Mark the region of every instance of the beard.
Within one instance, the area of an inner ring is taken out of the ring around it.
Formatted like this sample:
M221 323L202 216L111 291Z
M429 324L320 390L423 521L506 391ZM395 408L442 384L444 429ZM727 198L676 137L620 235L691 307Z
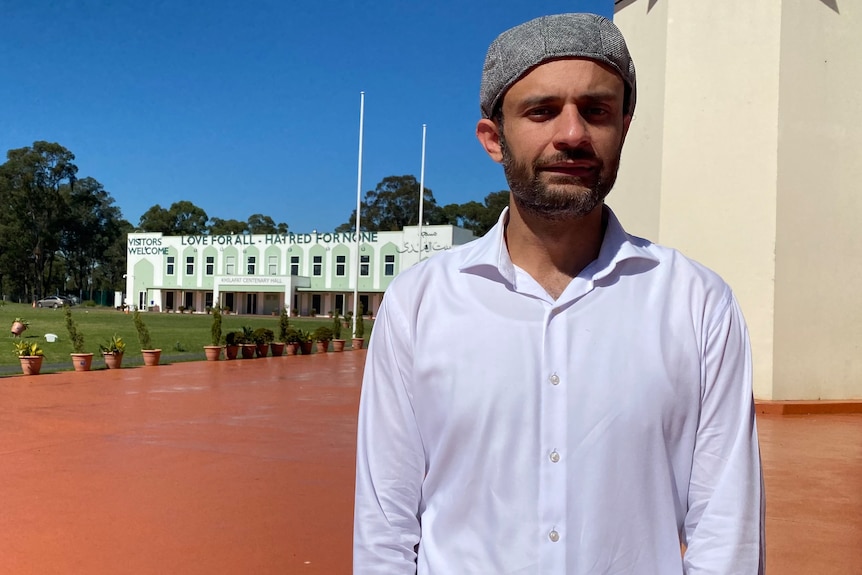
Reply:
M521 209L536 217L556 221L582 217L590 213L603 202L615 183L620 161L621 145L608 165L591 150L580 148L562 150L552 156L542 157L533 161L531 165L515 160L501 132L500 141L503 167L515 204ZM551 176L547 182L541 180L540 174L543 167L561 162L589 160L595 163L594 174L587 182L582 177L559 174Z

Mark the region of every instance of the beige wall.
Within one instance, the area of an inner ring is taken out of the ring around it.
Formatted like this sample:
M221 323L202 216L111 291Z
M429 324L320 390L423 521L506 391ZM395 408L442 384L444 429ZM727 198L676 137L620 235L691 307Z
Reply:
M667 21L666 12L667 2L654 7L655 17L637 19L637 26L629 26L625 31L627 43L635 61L638 78L638 92L635 113L623 151L617 182L608 200L608 204L612 207L630 232L654 240L659 236L662 183L662 164L665 111L665 79ZM623 12L616 17L618 26L623 27L619 20L628 13ZM645 10L646 2L639 6L631 10ZM647 54L650 56L638 58L638 54Z
M618 184L608 201L631 232L677 248L719 272L733 288L747 317L754 353L755 395L760 398L845 398L862 396L862 297L854 312L852 292L862 290L862 258L850 251L862 241L853 242L853 220L862 225L859 194L862 159L859 124L860 67L851 61L862 53L859 17L846 2L840 15L819 0L753 2L745 0L682 2L637 0L618 4L615 20L625 34L638 71L639 103L625 149ZM836 235L841 245L829 251Z
M777 399L804 397L833 399L862 397L862 196L862 9L857 1L837 0L838 13L817 1L785 0L782 18L778 185L779 189L776 280L775 373L774 394Z

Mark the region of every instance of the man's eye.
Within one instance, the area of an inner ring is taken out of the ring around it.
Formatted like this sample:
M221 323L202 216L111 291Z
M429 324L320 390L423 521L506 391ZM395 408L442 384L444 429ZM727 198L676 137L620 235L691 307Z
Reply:
M596 117L601 117L605 116L609 114L608 110L602 107L589 107L584 112L587 116Z
M527 115L532 118L541 118L550 117L553 113L551 109L542 107L544 108L537 108L529 110Z

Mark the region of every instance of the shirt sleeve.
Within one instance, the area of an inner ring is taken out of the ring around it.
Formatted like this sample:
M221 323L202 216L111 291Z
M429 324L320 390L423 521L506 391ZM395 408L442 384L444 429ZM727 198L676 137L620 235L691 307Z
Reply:
M409 327L403 315L392 311L394 295L388 294L378 313L367 354L358 418L353 567L353 575L399 575L416 573L416 551L420 536L419 506L425 467L424 451L407 388L412 358L412 340Z
M762 474L752 395L752 370L750 346L746 326L737 303L728 289L723 306L718 309L709 323L705 334L701 410L693 459L683 537L686 548L684 563L686 575L762 575L764 571L764 500Z

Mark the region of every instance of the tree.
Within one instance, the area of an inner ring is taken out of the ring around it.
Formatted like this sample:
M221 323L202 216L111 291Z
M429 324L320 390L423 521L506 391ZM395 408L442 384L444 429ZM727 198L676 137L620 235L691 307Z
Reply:
M248 223L233 219L212 218L210 221L209 234L214 235L221 235L244 234L249 233Z
M125 284L124 278L127 270L126 264L127 260L127 237L128 233L135 231L134 226L129 222L123 219L118 222L117 235L103 255L100 262L93 271L93 282L92 286L94 289L111 290L123 289Z
M160 232L166 235L202 235L208 232L207 223L208 217L205 211L191 202L186 200L173 203L168 210L157 204L148 209L141 217L138 226L140 232Z
M367 191L361 205L361 216L360 226L363 231L398 231L406 226L418 224L419 192L419 183L413 175L389 176L378 183L374 191ZM445 215L434 199L432 191L426 187L423 196L424 201L423 218L426 223L433 224L445 223ZM355 230L356 212L354 209L348 222L337 227L335 232L347 232Z
M80 293L85 288L91 289L95 270L106 263L106 255L118 239L122 237L125 229L130 226L122 217L120 209L114 204L114 200L96 179L88 177L77 181L75 187L63 186L61 191L68 206L67 216L61 236L60 251L66 262L67 274ZM109 289L117 286L103 286Z
M13 286L31 298L42 297L56 280L54 266L69 208L60 189L64 185L73 190L76 180L77 167L73 162L76 156L58 143L38 141L31 147L8 150L7 162L0 166L0 238L4 247L1 258L5 276L12 280Z
M484 204L475 201L471 201L464 204L447 204L443 209L448 223L462 227L471 231L478 236L482 236L495 225L502 211L509 203L509 194L507 190L489 193L484 200Z
M275 224L274 220L269 216L266 216L262 214L254 214L249 216L247 224L251 234L283 234L287 233L288 228L287 224L283 223Z

